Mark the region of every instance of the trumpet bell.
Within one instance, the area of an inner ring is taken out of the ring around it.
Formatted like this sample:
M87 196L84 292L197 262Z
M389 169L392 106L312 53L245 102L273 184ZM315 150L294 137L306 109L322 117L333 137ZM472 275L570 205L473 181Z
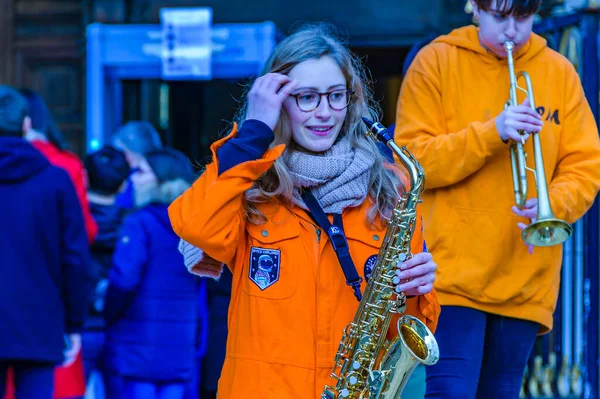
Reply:
M534 246L551 246L560 244L567 240L571 236L573 229L571 225L560 219L551 218L536 221L523 230L522 235L523 240L527 243Z
M551 209L544 166L541 142L539 133L531 132L534 153L535 169L528 168L526 164L526 155L523 149L523 144L518 142L510 146L511 163L515 196L515 200L519 208L522 208L527 197L527 170L534 172L537 189L538 209L536 221L522 231L522 238L526 243L535 246L551 246L561 244L569 238L573 230L567 222L555 218ZM516 75L513 56L514 43L508 40L505 44L510 80L510 104L517 105L517 89L526 92L529 99L532 110L536 110L531 79L525 70ZM517 83L518 78L523 78L526 84L526 89L519 87Z

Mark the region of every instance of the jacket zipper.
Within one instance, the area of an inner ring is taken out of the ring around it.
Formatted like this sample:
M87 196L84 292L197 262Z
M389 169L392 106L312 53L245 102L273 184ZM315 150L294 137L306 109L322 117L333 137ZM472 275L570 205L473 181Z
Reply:
M321 229L316 227L315 227L317 235L317 239L318 243L320 243L321 235Z

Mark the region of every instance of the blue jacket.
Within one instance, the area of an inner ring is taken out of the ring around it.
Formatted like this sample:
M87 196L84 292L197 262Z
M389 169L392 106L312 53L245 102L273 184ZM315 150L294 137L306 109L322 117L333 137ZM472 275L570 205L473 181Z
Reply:
M81 330L88 305L92 287L90 272L90 256L82 212L73 184L65 171L49 164L45 157L26 141L20 138L0 137L0 304L0 359L28 360L57 363L63 361L64 337L65 332L77 332Z
M172 230L168 217L167 205L151 204L129 215L125 219L113 259L113 266L109 273L109 286L104 307L104 314L107 325L106 362L108 369L119 375L138 379L160 381L183 381L191 378L198 347L200 307L198 302L201 280L187 272L178 249L179 239Z
M90 201L90 211L98 226L98 233L91 247L92 260L94 265L94 277L96 282L101 280L107 278L108 272L112 265L112 260L121 227L126 213L125 209L116 204L109 205L99 204Z
M98 232L94 242L91 248L92 264L92 268L95 290L93 297L93 302L90 308L89 315L86 321L85 329L89 331L104 331L104 321L101 313L103 306L105 294L106 283L109 271L112 266L112 259L119 233L126 211L125 209L116 204L109 205L101 204L90 201L90 211L94 219L98 226Z

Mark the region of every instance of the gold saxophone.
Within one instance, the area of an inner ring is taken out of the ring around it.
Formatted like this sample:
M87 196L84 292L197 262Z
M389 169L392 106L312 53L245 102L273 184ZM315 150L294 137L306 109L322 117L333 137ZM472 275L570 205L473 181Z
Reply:
M406 308L406 296L404 292L396 294L395 289L399 281L396 271L398 262L411 258L410 245L416 221L416 207L424 188L424 173L422 167L405 147L400 148L394 142L388 131L382 125L363 118L369 129L367 134L387 144L399 158L410 174L410 189L401 198L393 213L373 271L354 319L345 329L335 359L335 365L332 375L337 381L336 386L326 386L322 394L322 399L334 399L343 398L398 399L410 375L418 364L433 365L439 360L439 348L434 336L425 324L418 319L409 315L400 316L397 324L398 334L393 340L387 340L386 336L394 313L403 313Z

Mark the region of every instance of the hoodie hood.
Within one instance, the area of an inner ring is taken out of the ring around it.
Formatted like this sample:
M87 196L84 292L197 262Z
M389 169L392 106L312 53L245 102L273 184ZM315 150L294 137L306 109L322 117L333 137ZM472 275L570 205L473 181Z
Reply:
M163 227L169 231L172 231L172 226L168 214L168 205L160 203L151 203L143 208L143 210L153 215L156 219Z
M46 158L28 142L22 138L10 137L0 137L0 182L17 182L25 180L38 174L50 165Z
M446 35L441 36L435 39L432 43L443 43L473 52L480 56L482 60L488 63L499 64L507 64L506 58L501 58L485 48L480 44L478 33L480 29L472 25L456 29ZM514 54L515 63L525 63L538 56L541 52L547 48L547 43L545 39L534 33L532 33L527 43Z

